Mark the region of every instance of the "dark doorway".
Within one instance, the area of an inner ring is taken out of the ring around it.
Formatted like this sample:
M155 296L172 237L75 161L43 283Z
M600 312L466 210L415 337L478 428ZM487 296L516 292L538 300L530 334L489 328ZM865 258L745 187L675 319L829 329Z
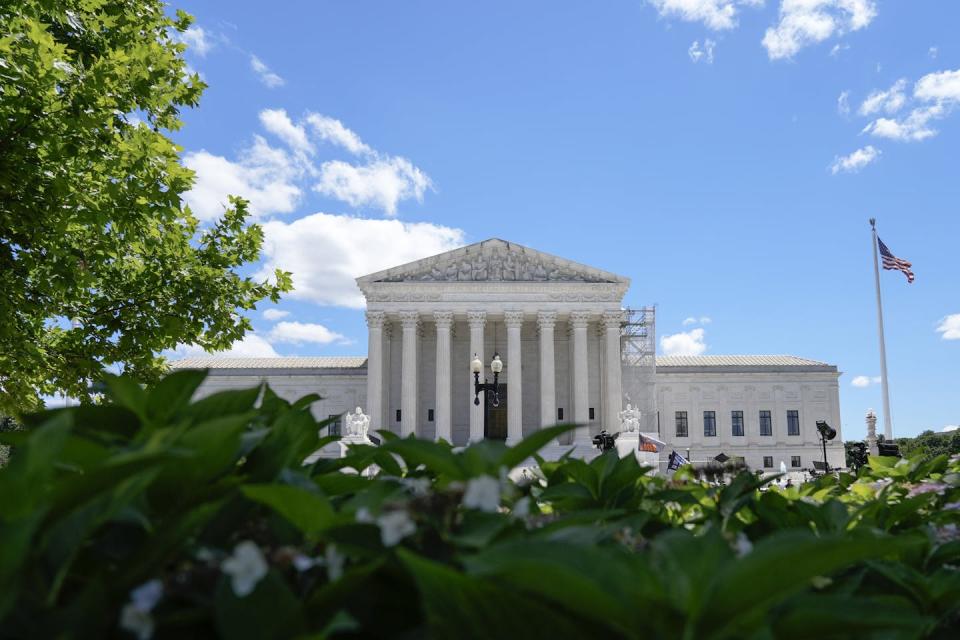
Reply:
M499 384L499 406L493 407L493 393L485 393L484 430L484 437L488 439L494 439L505 440L507 436L507 384Z

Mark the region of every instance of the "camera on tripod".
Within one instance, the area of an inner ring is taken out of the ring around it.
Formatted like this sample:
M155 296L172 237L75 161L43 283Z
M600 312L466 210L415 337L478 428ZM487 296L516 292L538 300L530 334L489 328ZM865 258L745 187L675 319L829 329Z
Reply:
M593 437L593 445L601 451L604 452L614 449L616 440L619 436L619 432L610 435L605 429L599 434Z

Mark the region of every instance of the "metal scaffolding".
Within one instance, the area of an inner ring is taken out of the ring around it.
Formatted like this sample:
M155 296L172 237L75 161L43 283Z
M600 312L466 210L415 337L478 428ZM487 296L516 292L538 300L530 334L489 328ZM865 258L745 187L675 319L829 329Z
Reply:
M624 405L629 404L641 410L641 431L649 433L658 433L657 406L655 388L655 357L656 343L655 320L655 307L625 309L621 335L621 356L623 401Z

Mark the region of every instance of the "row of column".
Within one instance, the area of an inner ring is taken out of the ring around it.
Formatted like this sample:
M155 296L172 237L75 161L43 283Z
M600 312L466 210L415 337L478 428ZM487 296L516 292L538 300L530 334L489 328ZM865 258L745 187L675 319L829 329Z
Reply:
M419 417L417 404L418 394L419 311L402 311L398 315L402 328L401 379L401 437L415 433ZM595 313L575 310L568 315L573 341L573 422L583 425L575 432L575 444L590 447L589 422L587 328ZM451 381L451 337L454 315L452 311L437 311L432 313L436 328L436 402L434 419L437 439L452 440ZM523 311L507 311L503 314L507 332L507 350L505 364L509 369L507 380L508 445L522 439L522 363L521 332L525 315ZM536 319L539 328L540 382L540 426L545 427L557 424L555 353L554 337L557 311L540 311ZM386 381L383 350L386 313L381 311L369 311L366 315L369 332L368 357L367 408L375 429L382 428L384 388ZM622 312L609 310L601 315L604 333L605 393L605 413L608 423L616 420L622 406L620 339ZM470 333L470 360L475 353L485 364L484 333L487 316L486 311L468 311L467 316ZM470 441L478 441L484 438L484 404L474 405L471 401L469 419ZM470 399L474 394L472 375L468 381Z

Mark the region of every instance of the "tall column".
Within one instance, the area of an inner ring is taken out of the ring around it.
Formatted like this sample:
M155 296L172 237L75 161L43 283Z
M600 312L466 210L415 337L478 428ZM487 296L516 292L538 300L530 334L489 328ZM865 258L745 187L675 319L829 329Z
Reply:
M588 405L589 401L588 388L588 369L587 328L591 314L588 312L579 311L570 313L570 321L573 337L573 361L572 365L574 380L574 422L581 426L576 429L574 442L579 447L583 446L590 447L592 443L590 434Z
M484 365L484 370L480 375L482 383L487 364L484 358L484 328L486 320L486 311L469 311L467 315L470 328L470 352L468 356L468 362L473 360L475 354ZM476 442L484 439L484 417L485 397L481 397L481 402L478 406L473 404L474 394L474 378L471 372L469 378L470 418L469 424L470 430L470 442Z
M382 424L383 412L383 329L385 318L385 313L381 311L367 311L366 318L368 329L368 347L366 407L366 412L371 418L369 429L371 433L379 429L386 429L387 425Z
M451 386L451 330L453 319L453 313L448 311L438 311L433 314L436 325L436 391L435 412L436 440L442 439L452 443Z
M507 329L507 407L508 433L506 443L510 445L517 443L522 439L522 387L521 332L524 315L522 311L505 311L505 322Z
M401 436L405 437L416 433L418 420L417 408L418 390L418 335L419 313L414 311L404 311L399 314L402 325L401 399Z
M622 311L608 311L603 314L605 349L605 413L606 423L605 428L611 433L619 431L619 414L622 409L622 382L621 353L621 326L623 315Z
M537 319L540 335L540 399L541 417L540 421L541 429L557 424L556 413L556 389L555 368L554 333L556 318L556 313L551 311L542 311L538 313Z

